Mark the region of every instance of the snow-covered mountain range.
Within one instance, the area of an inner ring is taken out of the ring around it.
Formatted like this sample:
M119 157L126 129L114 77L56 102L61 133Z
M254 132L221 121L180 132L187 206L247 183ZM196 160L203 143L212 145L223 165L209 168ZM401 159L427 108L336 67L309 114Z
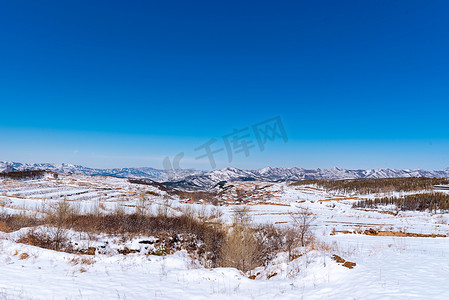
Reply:
M164 170L147 167L133 168L124 168L102 169L91 168L78 165L69 164L61 163L63 164L45 163L33 163L31 164L14 162L0 161L0 172L31 170L44 170L61 173L68 173L84 175L93 175L110 176L136 178L148 178L157 181L166 181L170 179L180 179L188 175L203 174L203 171L191 170L190 169L184 170L178 170L175 175Z
M194 189L209 188L214 186L218 183L224 181L252 180L263 181L294 181L308 179L345 179L368 178L386 178L409 177L428 177L449 178L449 168L439 171L413 170L407 169L403 170L395 169L380 169L358 170L349 170L340 168L322 169L286 168L276 168L268 167L263 169L251 170L242 170L235 168L228 168L216 170L207 173L196 175L191 175L187 176L181 180L168 183L170 186L186 189Z
M324 169L284 168L275 168L269 167L261 169L251 170L243 170L235 168L227 168L215 170L207 172L189 169L190 170L178 170L175 175L164 170L146 167L136 168L128 168L98 169L69 164L36 163L32 164L27 164L12 162L0 161L0 172L28 170L46 170L54 172L90 175L95 175L138 178L148 178L156 181L163 182L170 186L185 189L207 189L213 187L218 183L224 181L250 180L267 181L283 181L287 180L292 181L307 179L344 179L367 178L385 178L408 177L428 177L449 178L449 168L437 171L429 171L418 169L414 170L408 169L387 169L351 170L339 168Z

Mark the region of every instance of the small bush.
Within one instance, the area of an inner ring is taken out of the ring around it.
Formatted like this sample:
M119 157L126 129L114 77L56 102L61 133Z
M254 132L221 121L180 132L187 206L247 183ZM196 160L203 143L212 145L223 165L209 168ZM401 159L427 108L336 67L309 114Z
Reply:
M234 212L234 219L233 224L223 242L221 249L220 266L225 267L233 267L245 272L260 266L264 266L280 252L284 251L288 252L291 258L293 250L300 245L299 241L300 233L296 227L277 228L272 225L260 225L253 228L248 208L242 208Z
M47 227L47 228L34 229L29 231L23 235L19 238L18 242L47 249L58 251L62 251L70 253L74 251L67 236L65 230Z

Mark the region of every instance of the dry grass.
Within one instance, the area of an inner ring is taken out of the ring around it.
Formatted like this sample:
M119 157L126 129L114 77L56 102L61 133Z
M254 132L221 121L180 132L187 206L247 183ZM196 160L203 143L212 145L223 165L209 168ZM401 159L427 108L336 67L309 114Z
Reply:
M67 236L65 230L49 227L45 227L47 228L33 229L24 234L19 238L17 242L30 245L52 250L73 253L74 251Z
M29 254L24 252L24 253L21 254L19 258L19 260L25 260L29 258Z
M3 212L4 213L0 213L0 231L7 232L13 232L25 227L31 227L40 225L44 223L44 221L39 219L34 216L30 216L23 213L14 215Z
M96 261L92 258L80 257L74 257L68 262L74 266L77 265L93 265L95 262Z

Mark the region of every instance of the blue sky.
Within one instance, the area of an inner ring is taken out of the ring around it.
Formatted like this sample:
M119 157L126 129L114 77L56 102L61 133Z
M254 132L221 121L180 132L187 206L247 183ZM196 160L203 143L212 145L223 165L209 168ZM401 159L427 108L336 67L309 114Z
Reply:
M0 160L28 162L63 162L103 168L147 166L162 168L163 158L185 152L179 166L187 168L211 169L208 159L195 159L202 153L193 150L215 137L214 147L224 148L223 136L246 127L249 135L253 125L279 115L289 141L278 139L268 142L262 152L251 134L247 139L254 144L247 157L236 148L230 163L226 151L215 154L217 167L258 168L268 166L323 168L335 166L347 168L413 168L440 169L449 167L449 140L447 116L449 108L449 25L447 1L177 1L70 1L2 1L0 5L0 97L2 112L0 120Z

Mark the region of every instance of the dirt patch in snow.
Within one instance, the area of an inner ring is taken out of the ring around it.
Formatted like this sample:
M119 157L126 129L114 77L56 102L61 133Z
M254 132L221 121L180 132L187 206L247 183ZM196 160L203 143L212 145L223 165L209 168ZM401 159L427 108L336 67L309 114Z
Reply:
M447 235L437 234L424 234L416 233L404 232L384 231L378 231L374 229L368 229L370 230L365 230L363 233L366 235L379 236L389 236L408 237L433 237L431 238L440 237L447 237Z
M352 231L344 230L339 231L335 230L330 234L333 235L337 233L350 234L361 234L373 236L387 236L406 237L429 237L433 238L440 237L448 237L447 235L439 234L428 234L416 233L406 232L398 231L400 232L390 231L381 231L374 229L371 228L367 230Z
M356 266L356 263L348 261L339 256L334 254L332 257L332 259L336 261L338 263L347 268L352 269Z
M335 201L352 200L359 200L359 198L357 197L348 197L344 198L330 198L322 200L318 200L317 202Z

